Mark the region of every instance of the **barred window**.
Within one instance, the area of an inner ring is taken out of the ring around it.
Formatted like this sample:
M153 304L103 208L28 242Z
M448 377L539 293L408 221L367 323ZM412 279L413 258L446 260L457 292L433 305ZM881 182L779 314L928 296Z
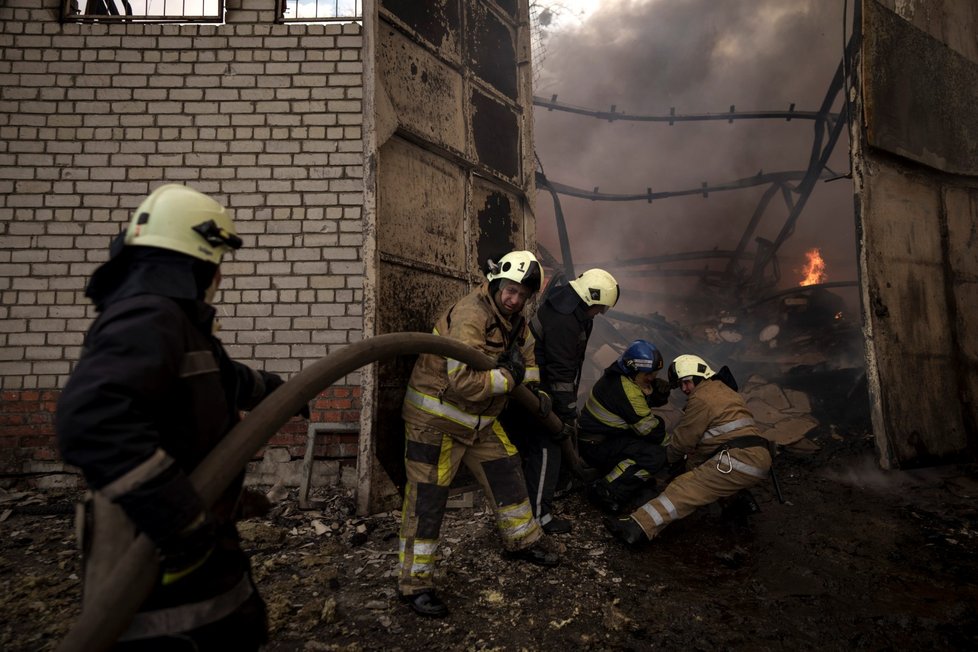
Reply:
M286 22L306 22L345 21L362 20L362 0L282 0L282 8L281 19Z
M162 22L221 22L224 18L225 0L64 0L62 12L65 20L82 22L137 21Z

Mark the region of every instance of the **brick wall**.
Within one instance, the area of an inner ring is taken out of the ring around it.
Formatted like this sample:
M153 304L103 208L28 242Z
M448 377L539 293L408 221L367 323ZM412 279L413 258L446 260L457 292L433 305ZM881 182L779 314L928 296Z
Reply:
M53 463L51 410L78 354L82 338L95 313L83 295L88 276L106 258L109 241L121 230L142 198L162 182L185 183L209 194L231 208L245 246L222 265L224 281L217 299L222 339L235 359L288 377L323 356L362 337L362 248L361 36L359 25L275 25L275 0L229 0L226 25L59 24L59 0L5 0L0 5L0 367L1 409L0 472L23 472L32 461ZM353 374L316 402L314 421L358 420L358 374ZM306 425L291 422L280 436L286 441Z

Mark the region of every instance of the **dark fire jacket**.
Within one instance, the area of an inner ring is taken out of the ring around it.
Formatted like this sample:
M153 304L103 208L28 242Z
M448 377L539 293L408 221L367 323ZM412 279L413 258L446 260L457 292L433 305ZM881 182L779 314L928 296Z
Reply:
M258 372L231 360L212 331L215 310L201 300L200 280L188 258L169 252L141 247L136 260L111 260L94 276L88 292L100 313L85 337L82 355L59 399L56 425L59 444L64 460L81 470L90 488L110 494L138 527L159 544L187 525L202 510L201 502L187 476L239 420L238 411L252 408L282 381L276 375ZM202 569L170 587L159 587L142 607L146 610L205 600L240 585L248 567L231 517L241 489L242 474L212 509L218 532L218 546Z
M553 397L553 412L565 422L574 421L577 413L577 395L580 371L585 357L588 342L594 323L587 315L587 308L570 285L563 285L553 290L539 307L530 325L536 340L535 355L537 364L540 368L541 388Z

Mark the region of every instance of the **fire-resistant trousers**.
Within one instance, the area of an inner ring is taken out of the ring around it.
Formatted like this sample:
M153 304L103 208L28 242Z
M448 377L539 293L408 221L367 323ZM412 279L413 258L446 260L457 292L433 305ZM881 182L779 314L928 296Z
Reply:
M660 495L645 504L630 515L640 526L648 539L653 539L670 523L686 517L696 509L755 485L768 477L771 461L770 452L764 447L719 451L706 461L674 479Z
M604 477L596 481L606 486L608 495L617 502L624 504L651 480L653 475L663 468L667 462L665 450L662 446L642 438L629 436L613 436L596 443L589 442L585 436L580 439L579 446L582 457L592 466L606 473Z
M544 429L537 418L520 405L511 403L506 408L500 418L506 431L519 451L528 494L535 517L544 525L553 519L552 505L560 474L562 459L562 449Z
M400 569L398 585L402 595L416 594L433 588L434 562L451 483L462 462L466 465L481 487L494 512L504 548L508 550L519 550L531 546L543 535L540 525L533 516L528 498L519 455L497 420L492 426L476 433L474 442L467 443L434 429L406 424L406 481L400 536Z

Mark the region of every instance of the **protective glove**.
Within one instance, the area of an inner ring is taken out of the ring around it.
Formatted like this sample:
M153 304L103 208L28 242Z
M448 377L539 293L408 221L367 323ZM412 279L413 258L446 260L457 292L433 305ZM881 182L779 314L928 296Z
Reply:
M554 442L560 443L568 439L572 439L576 438L577 430L577 425L576 421L568 421L563 424L562 429L558 432L551 435Z
M274 373L261 371L260 373L266 389L262 398L266 397L281 386L287 382L279 375ZM310 409L308 404L304 404L294 415L310 421L311 415Z
M672 389L670 383L664 379L656 378L652 380L652 389L650 394L646 396L647 405L651 407L658 407L666 404L669 400L670 394Z
M193 521L179 532L161 541L159 545L160 565L162 572L162 584L166 586L171 585L190 575L204 565L212 553L216 545L216 526L208 511L202 511Z
M505 369L511 376L514 383L514 387L520 385L525 377L525 362L521 351L517 347L512 347L501 353L497 360L497 368Z
M552 400L549 394L546 392L537 388L533 388L534 393L540 402L540 406L538 414L539 418L546 418L550 413L552 409Z

